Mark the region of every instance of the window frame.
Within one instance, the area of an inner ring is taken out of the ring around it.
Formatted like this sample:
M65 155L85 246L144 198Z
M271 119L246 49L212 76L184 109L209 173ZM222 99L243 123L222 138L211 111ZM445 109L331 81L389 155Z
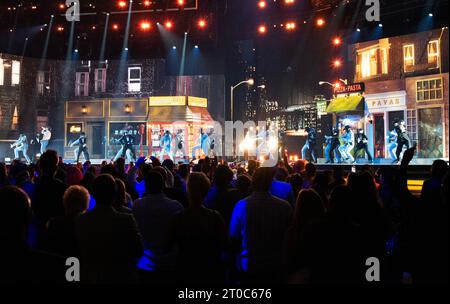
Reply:
M430 68L432 69L441 67L440 66L440 43L438 39L434 40L432 40L427 43L427 57L428 63L429 65L434 64L434 62L430 62L430 56L432 56L436 58L436 66ZM430 55L430 45L434 43L436 43L436 53L431 53Z
M106 92L106 68L99 68L95 69L95 80L94 91L97 93L102 93ZM99 72L102 71L102 76L100 80L99 78ZM100 87L99 85L100 83Z
M403 47L403 70L406 72L411 72L414 70L415 62L415 45L413 44L404 44ZM406 49L408 48L411 47L411 57L407 57L406 54L407 54ZM412 61L412 64L407 65L406 63L408 60ZM408 69L408 67L410 68L412 69Z
M12 60L11 67L11 86L13 86L20 85L21 69L21 62L17 60ZM17 67L18 65L18 71L15 71L15 66Z
M140 66L131 66L129 67L128 68L128 92L131 93L136 93L141 92L142 86L142 67ZM134 70L139 70L139 78L131 78L131 71ZM140 86L138 90L132 89L136 86Z
M443 100L444 89L443 86L444 85L442 77L437 77L435 78L423 79L415 81L416 95L416 102L418 103ZM440 88L434 87L436 88L431 88L431 82L434 81L440 81ZM435 92L435 98L431 98L431 92ZM420 93L422 93L423 98L422 99L418 98ZM440 96L441 97L437 98L437 94L438 90L440 92ZM429 98L425 98L425 93L428 93ZM421 89L419 89L419 83L423 84ZM425 90L425 84L424 86L425 81L427 83L427 87Z
M82 96L86 97L89 96L89 72L76 72L75 87L75 96L79 97ZM82 84L81 79L81 75L85 75L84 81ZM83 91L82 89L83 87Z
M4 59L2 58L0 58L0 86L3 86L4 84Z

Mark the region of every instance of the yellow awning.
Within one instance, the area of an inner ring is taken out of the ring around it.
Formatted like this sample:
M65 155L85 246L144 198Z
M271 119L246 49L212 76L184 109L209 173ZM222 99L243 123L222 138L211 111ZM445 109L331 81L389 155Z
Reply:
M332 100L328 106L326 110L327 113L335 113L353 111L364 111L364 107L362 102L364 98L363 97L362 95L349 95L351 96L338 97Z

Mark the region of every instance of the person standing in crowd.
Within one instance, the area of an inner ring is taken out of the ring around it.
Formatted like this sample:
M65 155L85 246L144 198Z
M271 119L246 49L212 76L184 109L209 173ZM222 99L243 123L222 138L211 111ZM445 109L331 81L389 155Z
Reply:
M203 203L207 195L210 188L210 181L204 173L194 172L188 177L187 191L189 202L189 207L176 214L169 229L169 245L178 247L177 263L176 267L177 273L176 277L183 282L196 283L224 283L224 267L222 259L222 255L227 246L227 238L225 224L221 215L216 211L204 207Z
M41 145L40 152L42 155L46 150L52 135L50 127L42 127L42 132L41 130L42 138L40 141Z
M363 130L364 129L358 129L357 132L355 140L356 140L355 153L356 158L361 150L364 151L365 154L367 154L368 160L370 162L374 161L368 149L368 139Z
M41 156L39 162L40 175L35 185L35 193L32 202L32 207L34 218L33 224L36 225L37 233L37 246L39 246L47 223L51 218L62 216L64 215L63 196L68 186L63 182L55 177L58 167L58 155L56 151L52 150L48 150L43 154Z
M27 137L26 135L22 133L19 137L18 140L13 143L13 144L9 147L14 148L14 158L20 160L19 156L19 152L22 152L24 157L25 157L27 163L30 163L31 161L27 153L28 149L28 142Z
M334 159L336 158L339 164L340 162L341 164L341 159L339 151L339 132L337 128L333 127L331 135L327 136L325 136L326 142L326 147L325 151L326 163L334 163Z
M317 139L316 138L316 132L314 128L306 127L305 130L307 133L307 138L305 143L301 151L303 160L307 160L307 152L309 152L311 156L312 162L317 162L317 159L315 153L315 148Z
M76 145L78 145L78 146L74 151L75 156L76 154L76 162L77 164L82 153L83 153L86 162L90 160L88 150L87 143L87 139L85 135L85 132L81 132L80 137L69 146L72 147Z
M24 191L14 186L7 186L0 189L0 195L2 202L0 216L0 242L2 246L0 253L0 267L1 271L0 284L62 284L66 282L65 277L66 269L63 258L31 249L25 239L30 221L31 210L30 209L30 199Z
M101 174L94 180L93 189L93 195L97 204L91 211L80 216L76 219L75 228L75 232L81 254L81 283L94 284L104 284L137 283L138 279L136 268L136 261L142 255L143 249L141 238L134 218L131 214L120 213L113 209L113 205L116 198L116 184L114 178L108 174Z
M348 125L344 127L344 132L341 137L342 142L343 142L341 146L339 147L339 151L341 155L345 162L346 161L350 160L352 164L355 160L351 153L354 147L355 143L355 138L354 134L349 125Z
M396 156L395 152L397 148L398 144L397 143L397 133L395 129L391 131L390 131L388 135L388 152L391 160L396 161Z
M289 203L273 196L269 192L273 179L275 173L274 168L263 167L256 170L252 180L253 194L237 203L233 211L230 225L229 234L232 244L232 251L238 255L237 267L241 275L241 281L245 283L270 282L280 282L282 275L282 252L284 236L291 223L292 217L292 208Z
M403 147L406 147L406 149L409 149L411 144L409 136L407 132L407 131L404 119L400 121L395 123L394 124L394 128L397 134L397 140L396 159L392 163L396 163L400 162L400 156L403 150Z
M57 217L50 219L46 225L45 250L66 258L71 257L79 257L79 250L75 235L75 221L77 217L86 212L89 206L89 202L90 198L88 190L81 186L74 185L69 187L65 192L63 198L63 203L65 212L64 216Z
M144 253L138 262L137 266L140 270L141 280L144 283L170 281L174 277L176 252L175 248L166 251L168 232L169 226L175 214L181 211L183 207L180 203L167 197L163 192L165 183L163 176L158 172L153 170L146 173L145 177L146 189L146 195L141 199L136 200L132 209L144 242Z

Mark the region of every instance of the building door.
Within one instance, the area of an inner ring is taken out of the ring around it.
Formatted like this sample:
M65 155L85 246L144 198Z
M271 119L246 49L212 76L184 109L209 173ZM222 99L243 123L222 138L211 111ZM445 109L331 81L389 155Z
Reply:
M100 122L101 123L87 123L87 129L86 133L88 140L88 147L91 159L98 159L103 160L105 157L105 128L104 123Z
M384 113L376 113L378 114L374 114L373 127L374 133L373 131L374 153L374 157L377 158L385 158L385 125L384 121L385 121Z

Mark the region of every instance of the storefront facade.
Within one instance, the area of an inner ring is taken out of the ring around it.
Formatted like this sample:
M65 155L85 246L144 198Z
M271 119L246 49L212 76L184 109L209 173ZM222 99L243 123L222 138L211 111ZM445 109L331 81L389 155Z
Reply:
M389 158L388 148L389 144L389 133L394 129L394 122L402 120L406 120L406 91L402 90L403 91L397 91L372 94L366 94L365 98L369 111L372 122L371 124L366 124L366 134L370 136L368 145L375 158Z
M411 136L417 144L418 158L449 158L449 92L448 88L449 80L449 73L422 76L412 77L406 78L407 106L407 122L410 129Z

